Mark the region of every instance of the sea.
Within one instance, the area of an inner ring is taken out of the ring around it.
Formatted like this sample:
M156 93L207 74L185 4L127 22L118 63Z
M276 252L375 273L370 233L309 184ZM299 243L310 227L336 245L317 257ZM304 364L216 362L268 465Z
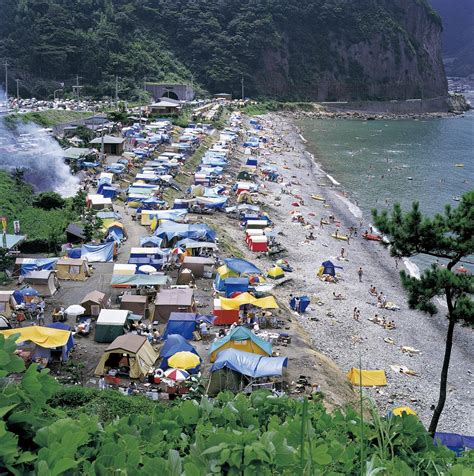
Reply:
M307 142L307 147L326 173L348 192L351 201L359 207L368 220L373 207L379 210L392 209L394 202L399 202L404 210L409 210L413 201L418 201L423 212L431 216L444 210L446 204L457 206L460 195L474 188L474 109L460 116L434 118L377 120L371 121L351 119L306 119L296 122ZM422 257L414 260L422 269L430 262ZM474 106L474 92L470 97Z

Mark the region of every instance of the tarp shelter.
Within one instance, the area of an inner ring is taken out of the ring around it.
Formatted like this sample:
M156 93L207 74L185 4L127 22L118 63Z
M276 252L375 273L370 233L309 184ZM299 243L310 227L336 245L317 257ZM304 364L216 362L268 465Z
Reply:
M155 231L154 235L163 239L166 246L172 246L175 242L185 238L190 238L194 240L203 241L215 242L216 232L207 225L205 224L183 224L170 222L159 226Z
M87 260L82 257L77 259L62 258L57 261L56 268L57 278L66 280L85 281L89 276L89 268L87 262Z
M273 266L275 267L270 268L268 272L267 277L273 279L280 279L284 277L285 275L284 271L278 266Z
M163 336L165 340L169 335L176 334L180 335L186 339L190 341L193 337L193 333L196 329L196 324L199 320L199 314L194 313L172 312L168 320Z
M13 296L14 292L13 290L11 291L0 291L0 314L8 318L11 317L12 312L17 304L18 304Z
M57 291L59 286L58 280L55 271L49 270L43 270L39 271L35 271L31 272L24 277L24 282L34 287L38 291L40 295L46 297L50 297L54 295Z
M174 334L169 334L163 346L160 350L159 357L163 360L160 364L160 368L165 369L169 368L168 359L178 352L185 351L191 352L198 356L199 355L195 348L189 343L188 343L186 339L180 335Z
M226 349L219 353L215 362L211 368L211 375L208 388L208 394L212 396L217 395L219 392L227 390L235 392L241 391L253 379L271 377L282 377L289 360L285 357L265 357L257 354L241 351L234 349Z
M470 436L452 433L436 432L434 440L436 445L439 442L451 450L455 452L457 456L461 456L465 450L470 450L474 449L474 436Z
M224 261L225 265L232 271L239 275L248 274L261 274L261 270L251 263L243 259L237 258L225 258Z
M153 367L158 357L158 355L148 341L146 337L132 334L127 334L118 337L111 343L102 356L95 370L95 375L104 375L111 369L122 367L128 368L128 376L133 379L137 379L144 378Z
M20 344L24 342L31 342L37 346L46 349L51 349L62 348L63 356L63 360L67 360L69 352L73 345L72 334L70 331L61 329L54 328L50 326L46 327L40 326L30 326L0 331L0 333L7 337L13 334L20 334L16 342ZM38 356L50 358L50 352L45 352Z
M128 288L144 286L152 286L156 287L165 285L169 283L171 279L169 276L156 274L151 275L143 274L115 274L115 272L112 276L111 285L115 288Z
M335 266L332 262L328 260L322 263L318 273L319 276L325 274L330 275L334 277L336 274L336 269L344 269L340 266Z
M130 310L133 314L138 315L145 319L148 307L148 300L147 296L136 295L128 294L124 294L121 298L120 309L125 310Z
M182 262L181 269L186 268L191 270L195 278L200 278L204 277L211 278L214 271L214 267L215 263L214 259L210 258L198 257L190 256L186 256Z
M107 299L105 294L99 291L92 291L86 295L83 299L80 304L85 310L84 315L89 316L97 317L100 313L101 310L107 307Z
M98 262L112 262L114 257L114 249L115 245L114 242L108 242L101 244L97 245L83 244L81 250L81 257L87 259L87 261L91 263Z
M272 345L268 342L255 335L253 332L246 328L241 326L237 326L229 332L226 336L216 340L212 344L210 350L210 361L215 362L218 354L223 350L231 348L242 351L267 356L272 356Z
M102 309L97 319L95 333L95 341L108 343L113 341L117 337L123 335L127 326L127 321L130 311L122 310Z
M17 258L15 262L14 269L14 275L26 275L33 271L50 270L54 269L59 258L54 258Z
M106 234L108 235L113 232L122 240L127 236L127 233L125 228L123 224L117 221L114 221L104 226L105 229L106 227Z
M157 295L155 301L155 305L154 320L162 322L167 322L171 313L174 312L195 312L196 308L194 298L194 290L190 288L181 289L169 289L161 290Z
M219 308L225 310L234 310L239 308L244 305L250 305L264 309L278 309L279 307L274 297L273 296L269 296L258 298L247 292L239 295L232 299L228 298L221 297L220 299Z
M383 386L387 385L386 375L384 370L362 370L355 368L351 368L347 375L347 376L353 385L360 385L369 387L374 386Z

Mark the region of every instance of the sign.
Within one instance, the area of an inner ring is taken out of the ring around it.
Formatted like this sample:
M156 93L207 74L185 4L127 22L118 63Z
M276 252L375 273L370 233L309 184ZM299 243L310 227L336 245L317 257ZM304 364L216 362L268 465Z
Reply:
M20 221L17 220L13 221L14 233L14 234L19 235L20 233Z
M3 234L6 234L7 228L7 218L4 216L0 216L0 221L2 224L3 230Z

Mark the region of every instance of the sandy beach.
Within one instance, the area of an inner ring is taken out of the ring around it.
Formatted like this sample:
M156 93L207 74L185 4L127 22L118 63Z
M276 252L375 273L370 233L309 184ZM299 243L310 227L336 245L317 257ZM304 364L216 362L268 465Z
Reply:
M276 295L280 300L288 302L290 294L311 296L311 303L306 313L296 317L311 337L314 349L333 359L344 372L362 363L364 370L383 369L387 374L388 386L365 389L366 394L372 397L380 411L384 413L397 406L408 406L414 409L426 425L432 417L432 406L437 403L440 372L444 349L447 321L440 305L440 313L433 317L408 309L405 293L401 286L398 272L405 264L400 261L397 269L395 261L380 243L363 240L360 235L370 227L370 217L364 216L338 183L336 177L329 177L319 166L316 159L305 150L305 141L297 129L286 117L270 114L261 118L263 133L268 139L267 147L262 149L259 162L276 166L283 179L283 183L264 182L263 207L269 214L279 241L288 251L284 254L295 271L286 275L293 279L277 289ZM474 420L472 350L474 341L472 329L457 326L450 367L447 401L438 430L470 434ZM322 282L316 275L322 262L327 260L341 267L339 283ZM401 310L393 311L376 308L377 299L368 292L372 284L386 296L387 301L395 303ZM344 241L332 237L337 228L339 234L349 235L349 227L356 227L358 236ZM395 323L395 329L387 329L370 320L376 316ZM259 266L267 270L277 258L261 256ZM394 371L390 366L405 366L416 375L409 375ZM293 211L299 211L305 219L305 226L293 220ZM242 241L242 231L228 228L236 242ZM336 223L320 226L320 220L328 221L331 214ZM360 311L360 321L353 319L353 311L356 306ZM241 152L235 159L245 164L246 157ZM325 202L313 199L312 194L323 195ZM362 282L359 282L358 267L363 269ZM343 300L334 299L333 293L342 294ZM304 239L312 231L316 240ZM412 348L411 352L402 352L402 347ZM341 259L341 248L345 248L345 257Z

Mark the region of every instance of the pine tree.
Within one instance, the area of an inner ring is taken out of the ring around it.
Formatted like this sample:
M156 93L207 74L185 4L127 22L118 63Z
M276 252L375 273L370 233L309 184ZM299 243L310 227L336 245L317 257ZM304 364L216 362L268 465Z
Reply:
M414 201L411 212L403 213L399 204L394 206L391 216L385 211L380 214L375 210L372 211L375 225L389 238L391 254L397 257L406 257L422 254L436 258L436 263L422 273L420 279L413 278L403 271L400 274L402 284L408 294L409 308L418 309L430 315L439 311L433 301L435 297L442 297L446 300L448 324L444 358L441 372L439 398L428 431L434 436L446 399L447 382L455 324L459 322L464 322L469 325L474 325L474 304L472 297L474 290L474 277L468 273L461 273L453 268L474 252L474 190L463 195L458 207L453 209L447 204L444 214L438 214L432 218L424 216L420 211L418 203ZM445 264L441 265L437 260L442 260Z

